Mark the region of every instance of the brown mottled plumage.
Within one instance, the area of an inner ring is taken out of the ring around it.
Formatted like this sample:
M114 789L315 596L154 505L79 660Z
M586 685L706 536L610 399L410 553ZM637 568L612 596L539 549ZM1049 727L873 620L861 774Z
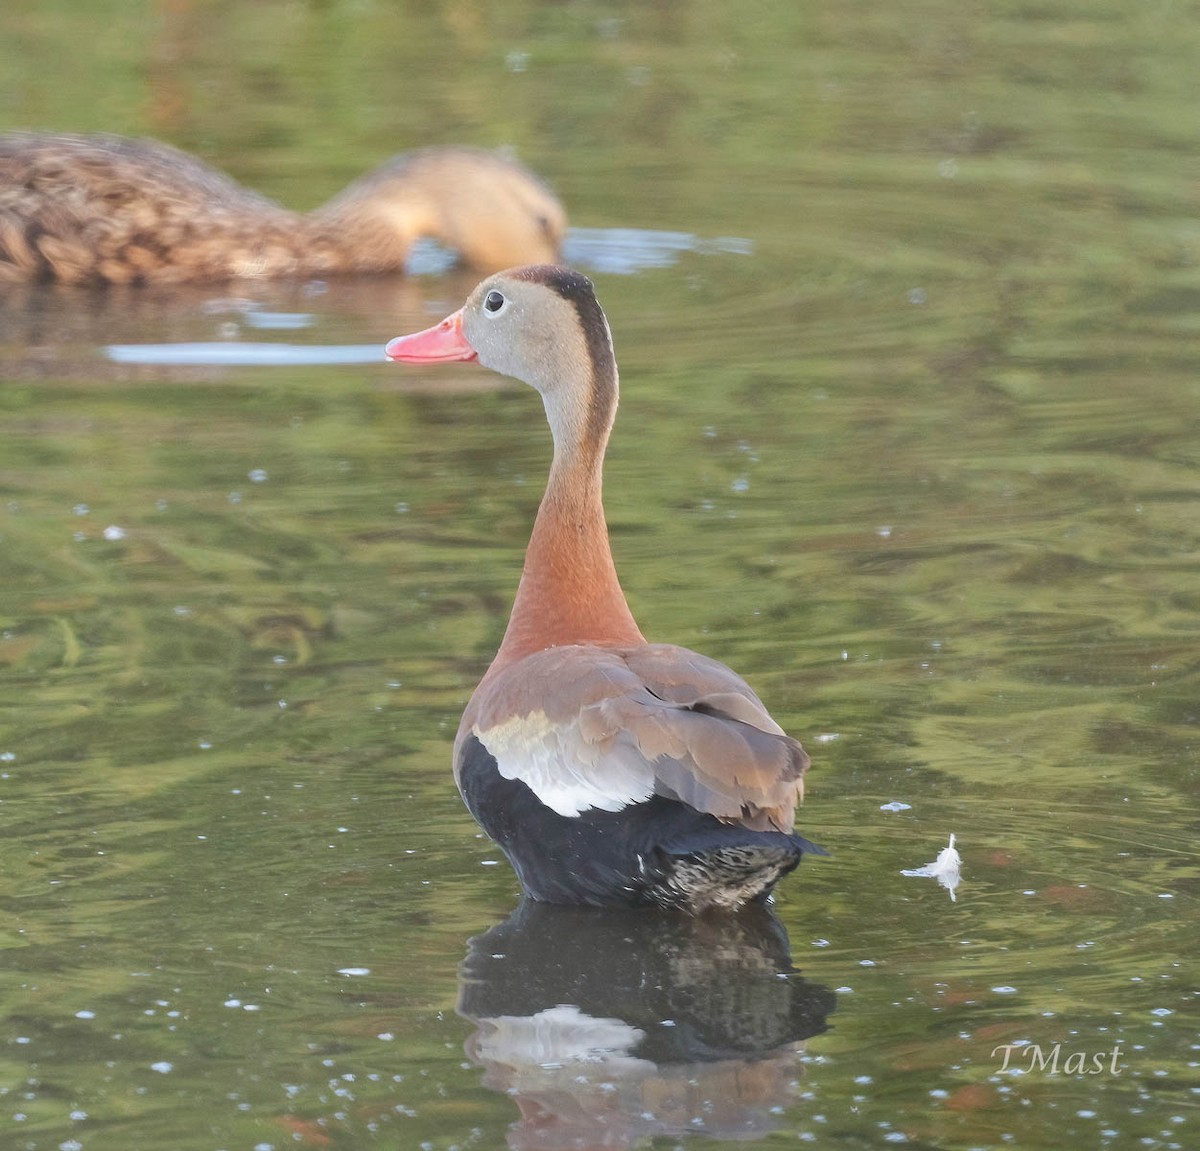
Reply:
M428 235L455 249L464 263L487 272L519 261L556 259L566 227L565 211L541 181L522 166L495 153L469 148L430 148L404 154L359 179L324 206L306 214L290 211L182 152L158 142L103 135L12 133L0 136L0 281L53 280L69 283L172 283L254 277L318 276L401 271L413 241Z
M429 330L389 342L388 356L415 364L477 359L485 366L528 382L542 394L555 451L546 490L535 522L516 599L501 647L465 710L454 749L455 778L471 811L508 856L530 896L554 902L680 906L693 911L765 898L777 880L818 848L793 830L809 759L798 742L784 734L747 683L722 663L683 648L646 642L629 610L613 564L601 498L602 463L617 407L618 376L608 325L588 279L563 267L524 267L494 275L477 287L461 310Z

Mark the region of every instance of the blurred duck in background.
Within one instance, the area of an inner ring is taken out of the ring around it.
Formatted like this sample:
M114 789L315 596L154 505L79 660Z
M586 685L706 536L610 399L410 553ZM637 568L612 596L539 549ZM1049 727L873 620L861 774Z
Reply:
M307 214L288 210L179 150L153 140L115 136L19 132L0 135L0 282L51 281L79 284L166 284L247 278L314 277L401 272L415 240L429 237L456 251L461 263L487 273L520 263L557 261L566 228L565 210L545 184L527 168L497 153L466 147L434 147L401 154L357 180L328 203Z

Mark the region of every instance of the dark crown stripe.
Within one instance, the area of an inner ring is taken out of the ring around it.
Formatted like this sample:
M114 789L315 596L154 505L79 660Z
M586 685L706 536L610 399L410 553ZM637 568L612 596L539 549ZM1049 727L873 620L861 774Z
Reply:
M610 331L605 315L596 297L592 281L573 269L552 265L533 265L520 270L518 278L544 285L574 306L584 336L592 371L592 391L590 399L588 423L592 443L603 443L607 436L617 398L617 372Z

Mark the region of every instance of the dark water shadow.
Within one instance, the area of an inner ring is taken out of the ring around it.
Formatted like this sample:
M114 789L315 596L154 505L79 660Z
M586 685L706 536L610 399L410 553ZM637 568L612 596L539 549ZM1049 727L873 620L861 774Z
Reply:
M484 1070L484 1085L513 1097L521 1116L509 1128L508 1145L515 1151L632 1147L647 1138L699 1134L712 1138L756 1138L780 1127L804 1071L798 1059L804 1040L825 1031L836 1000L831 989L805 981L792 967L786 930L768 909L754 905L735 915L707 917L550 906L526 901L505 921L471 940L461 969L458 1012L477 1027L465 1044L467 1055Z
M458 301L473 285L475 278L456 274L437 279L391 276L345 278L326 282L250 281L236 284L98 288L36 283L0 285L0 378L11 380L125 381L146 379L180 381L214 378L232 366L318 366L331 363L386 363L381 346L397 329L430 323L431 305Z
M425 242L414 249L407 275L344 277L327 281L245 280L234 283L94 287L36 283L0 284L0 379L21 380L201 382L222 377L231 368L372 365L388 368L382 345L397 332L425 326L460 303L479 279L477 273L454 266L454 253ZM591 273L631 275L675 264L686 255L750 255L749 241L729 237L706 239L684 232L574 228L568 236L562 259Z

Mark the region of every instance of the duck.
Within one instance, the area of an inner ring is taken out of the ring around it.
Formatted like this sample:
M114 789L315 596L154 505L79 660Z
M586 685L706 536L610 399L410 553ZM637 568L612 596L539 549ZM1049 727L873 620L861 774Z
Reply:
M159 141L101 134L14 132L0 135L0 282L55 281L71 284L168 284L254 278L309 277L400 272L416 239L429 236L456 250L462 263L486 274L520 262L557 260L566 230L566 212L548 187L526 167L497 153L469 147L431 147L400 154L357 180L324 205L307 214L288 210L186 153Z
M384 353L393 361L421 366L470 361L525 382L540 393L554 444L548 479L534 523L513 607L499 648L465 708L453 747L454 778L470 813L507 856L526 895L539 902L616 907L659 907L698 913L768 900L777 882L809 854L828 854L794 828L810 759L799 742L786 734L743 678L717 660L680 646L646 641L630 610L614 564L602 499L602 468L618 404L618 371L610 328L588 277L554 264L509 269L482 280L461 308L432 327L388 341Z

